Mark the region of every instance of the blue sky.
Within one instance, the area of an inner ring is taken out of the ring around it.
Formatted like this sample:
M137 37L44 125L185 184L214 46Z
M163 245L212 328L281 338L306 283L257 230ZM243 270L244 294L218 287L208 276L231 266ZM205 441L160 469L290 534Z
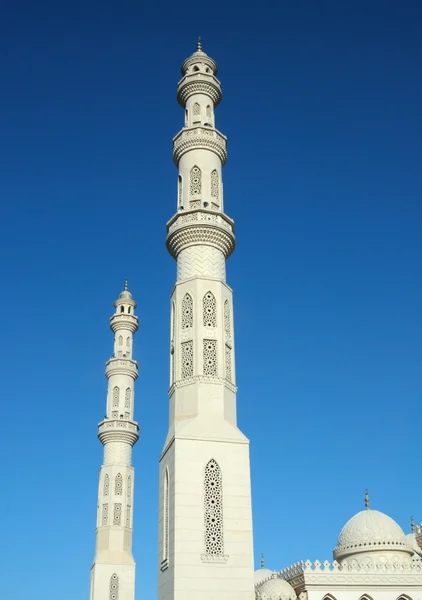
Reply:
M136 413L142 435L135 449L136 485L134 550L137 563L137 599L156 595L158 462L167 427L169 296L175 277L175 263L165 250L165 224L175 211L177 173L171 158L171 138L183 125L183 113L174 96L181 62L193 51L199 33L205 50L219 63L224 96L216 115L216 125L229 139L229 160L224 170L225 208L237 225L237 250L228 262L228 282L234 288L239 426L250 437L256 562L265 551L267 567L279 569L300 559L329 559L342 525L363 507L363 489L369 488L372 507L388 513L408 531L410 515L422 522L422 485L420 476L422 319L421 244L422 145L420 3L315 1L201 4L78 1L35 3L24 0L4 6L0 27L1 94L0 112L2 304L3 428L0 445L3 457L3 595L14 600L71 600L88 597L89 570L94 553L97 476L103 453L95 429L104 412L106 384L103 365L113 352L108 320L125 276L138 303L140 326L135 345L140 374L136 390Z

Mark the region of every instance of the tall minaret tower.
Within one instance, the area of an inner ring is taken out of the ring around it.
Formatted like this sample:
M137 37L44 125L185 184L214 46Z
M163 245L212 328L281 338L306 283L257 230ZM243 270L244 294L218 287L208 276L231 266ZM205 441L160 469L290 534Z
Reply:
M138 425L134 420L134 383L138 375L137 362L132 358L133 334L138 330L138 318L134 314L136 305L125 281L124 289L114 304L115 312L110 321L110 327L115 335L113 356L106 364L106 375L108 382L106 413L104 420L100 423L98 436L104 447L104 456L99 478L95 558L91 570L91 583L90 600L135 600L135 564L132 554L133 501L134 485L134 470L132 466L132 448L138 439Z
M215 108L221 100L221 87L217 77L217 65L202 49L199 42L197 51L183 63L177 94L185 113L185 126L173 139L173 158L178 169L177 212L167 224L167 249L177 262L177 280L171 295L169 429L160 460L159 560L159 600L250 600L254 599L252 525L249 442L236 425L236 390L232 291L226 282L225 262L235 248L234 223L224 212L222 169L227 158L226 139L215 127Z

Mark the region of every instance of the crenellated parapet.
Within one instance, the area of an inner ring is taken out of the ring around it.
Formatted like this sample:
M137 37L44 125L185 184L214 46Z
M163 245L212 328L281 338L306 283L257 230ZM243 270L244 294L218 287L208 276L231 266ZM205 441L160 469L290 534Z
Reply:
M368 574L372 585L384 585L386 574L390 583L399 585L408 583L410 574L414 577L413 581L415 585L422 585L422 561L404 560L400 561L370 560L343 560L341 564L336 561L331 562L327 560L322 562L318 560L313 562L309 560L297 563L279 572L279 576L289 582L298 593L312 585L319 586L338 586L352 584L364 586L368 584Z

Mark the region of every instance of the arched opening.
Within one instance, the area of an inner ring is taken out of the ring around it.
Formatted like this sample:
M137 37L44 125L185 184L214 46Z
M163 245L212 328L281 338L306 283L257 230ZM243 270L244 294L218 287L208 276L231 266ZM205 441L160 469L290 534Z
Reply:
M123 313L124 313L124 306L121 306L120 312Z

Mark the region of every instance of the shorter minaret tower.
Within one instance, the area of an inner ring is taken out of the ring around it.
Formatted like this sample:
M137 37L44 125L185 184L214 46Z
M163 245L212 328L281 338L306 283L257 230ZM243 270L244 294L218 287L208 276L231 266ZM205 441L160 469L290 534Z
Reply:
M114 304L115 312L110 320L110 327L115 335L113 356L106 364L106 376L108 380L106 411L104 419L99 425L99 438L104 447L104 456L99 478L95 556L91 571L91 583L90 600L135 600L135 564L132 554L132 530L133 516L134 470L132 466L132 448L138 439L138 425L134 420L134 383L138 375L138 364L132 357L133 343L133 334L138 330L138 318L134 314L136 304L130 292L126 281L122 292Z

